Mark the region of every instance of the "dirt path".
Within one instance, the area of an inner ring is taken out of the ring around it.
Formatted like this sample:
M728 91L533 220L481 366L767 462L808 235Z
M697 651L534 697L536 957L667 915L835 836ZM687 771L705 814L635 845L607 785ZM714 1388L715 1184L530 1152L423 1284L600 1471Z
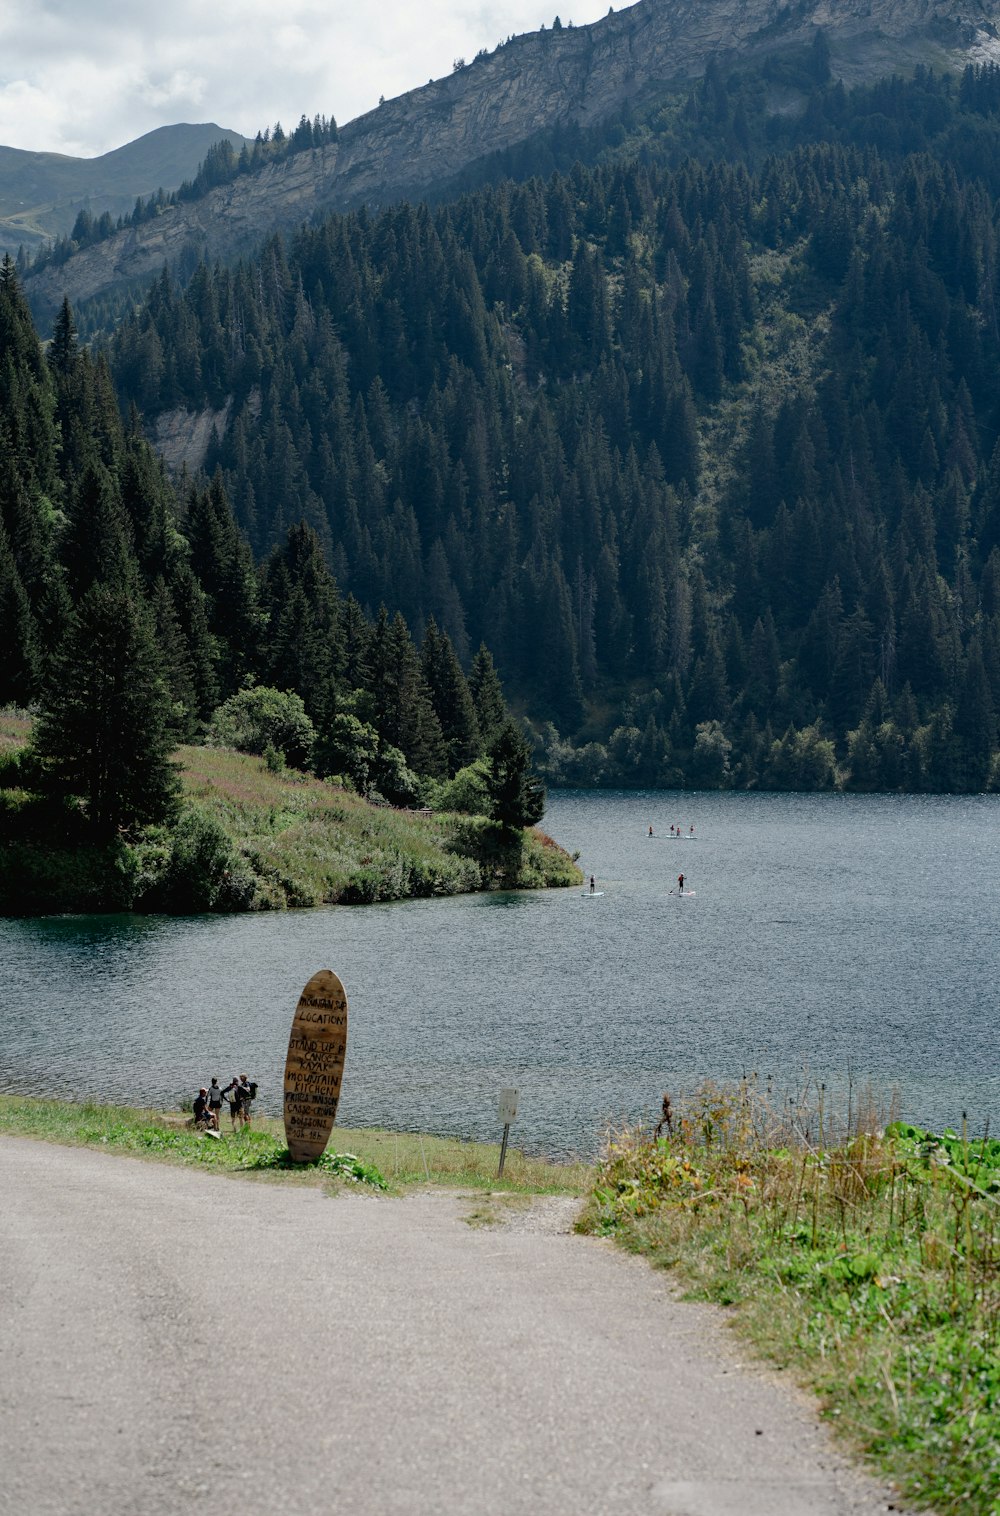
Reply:
M430 1191L390 1200L247 1182L19 1139L2 1138L0 1153L0 1510L42 1516L168 1516L199 1508L264 1516L523 1516L875 1516L893 1498L850 1470L833 1452L808 1402L773 1376L745 1366L711 1310L676 1301L663 1277L604 1243L570 1236L571 1208L559 1201L516 1211L511 1225L493 1226L480 1201Z

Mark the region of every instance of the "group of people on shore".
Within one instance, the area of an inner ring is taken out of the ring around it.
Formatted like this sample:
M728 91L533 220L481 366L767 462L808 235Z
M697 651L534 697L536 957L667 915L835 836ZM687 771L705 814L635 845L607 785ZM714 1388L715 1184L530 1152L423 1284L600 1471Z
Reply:
M218 1076L212 1076L209 1087L201 1087L193 1105L195 1126L203 1130L219 1132L224 1100L228 1101L233 1131L251 1125L251 1107L257 1093L257 1084L249 1080L248 1074L234 1075L227 1086L220 1088Z

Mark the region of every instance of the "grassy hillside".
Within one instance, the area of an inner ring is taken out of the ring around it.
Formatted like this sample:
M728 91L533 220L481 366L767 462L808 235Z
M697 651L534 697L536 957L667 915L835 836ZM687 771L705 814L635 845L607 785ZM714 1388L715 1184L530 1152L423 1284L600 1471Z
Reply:
M185 790L193 803L220 823L260 880L259 905L312 905L327 902L357 903L496 888L565 886L581 882L582 876L563 849L536 829L525 832L523 846L514 858L498 846L494 830L485 818L400 811L372 805L348 791L291 771L277 776L260 760L216 748L181 748Z
M511 839L481 817L408 812L373 806L348 790L294 771L272 772L263 760L216 748L183 747L178 752L185 801L174 827L147 829L140 837L101 848L88 846L78 810L43 800L19 785L15 756L26 740L29 723L3 712L0 725L0 912L17 915L112 910L192 912L278 909L333 903L352 904L495 889L558 887L581 883L580 870L559 846L536 829Z

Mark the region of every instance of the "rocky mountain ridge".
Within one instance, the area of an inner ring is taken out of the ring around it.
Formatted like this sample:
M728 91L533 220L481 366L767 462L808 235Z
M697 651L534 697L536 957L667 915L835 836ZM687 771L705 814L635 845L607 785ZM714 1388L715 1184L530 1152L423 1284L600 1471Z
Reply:
M211 123L193 124L183 123L156 129L131 142L91 159L0 146L0 253L16 255L21 245L32 255L49 240L69 234L80 210L88 210L96 217L107 211L114 217L131 211L137 197L144 199L160 190L173 191L186 179L192 179L210 147L225 137L238 152L246 139L238 133Z
M1000 56L1000 0L801 0L791 5L769 0L642 0L587 27L567 27L522 35L451 74L390 101L343 127L337 142L295 155L217 189L199 201L171 207L155 219L81 251L61 267L48 267L28 279L28 295L43 324L66 294L74 304L102 292L150 277L182 257L231 258L274 232L289 229L320 213L418 195L448 180L485 154L513 146L560 122L592 124L654 86L698 77L713 58L727 64L755 59L810 40L821 27L830 45L834 72L848 80L910 70L919 61L942 69Z

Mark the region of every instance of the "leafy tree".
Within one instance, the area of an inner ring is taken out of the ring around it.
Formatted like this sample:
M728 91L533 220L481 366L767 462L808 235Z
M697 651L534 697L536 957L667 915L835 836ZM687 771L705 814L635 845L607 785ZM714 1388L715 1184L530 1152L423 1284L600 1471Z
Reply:
M242 752L263 756L269 748L275 750L294 768L305 769L309 767L315 740L315 730L300 696L294 693L250 684L235 693L214 712L209 729L209 741L215 745L230 747Z
M367 794L372 786L379 754L379 736L374 726L348 711L338 711L321 729L316 745L315 766L320 776L339 775L348 777L360 794Z

